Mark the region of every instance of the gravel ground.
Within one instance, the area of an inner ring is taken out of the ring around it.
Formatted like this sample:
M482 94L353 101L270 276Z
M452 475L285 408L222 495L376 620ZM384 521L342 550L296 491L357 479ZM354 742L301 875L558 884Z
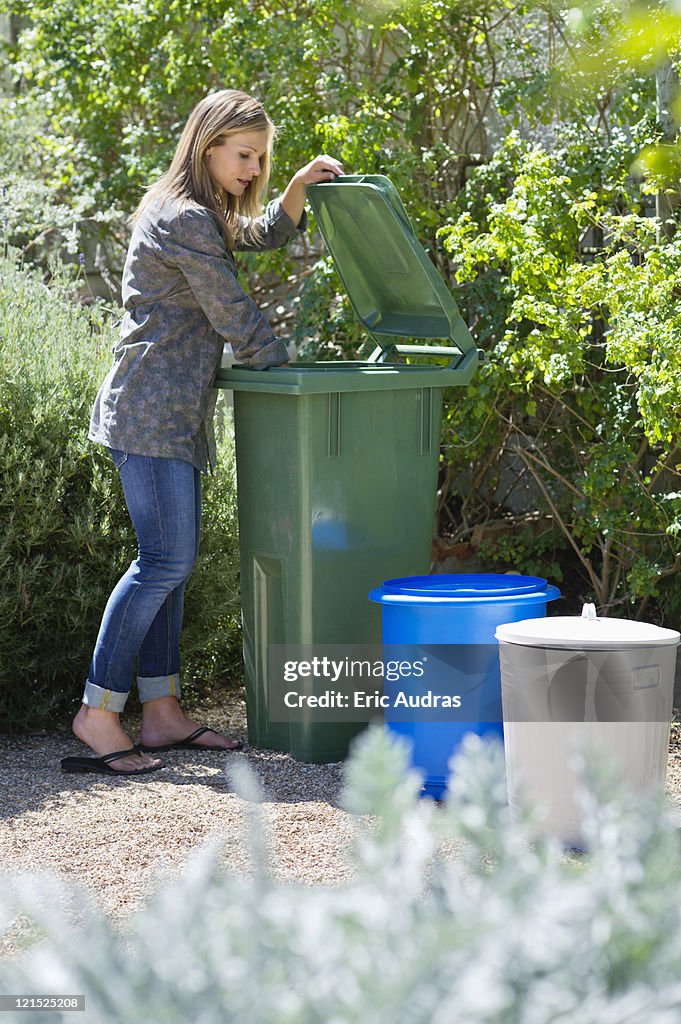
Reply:
M234 791L226 771L240 760L247 762L254 770L266 794L263 810L274 875L306 884L338 884L349 876L346 851L354 831L355 818L339 807L343 764L309 765L295 761L288 755L267 750L247 750L236 753L180 751L163 752L165 770L136 779L61 773L59 761L64 756L89 752L66 728L56 733L45 733L19 738L0 737L0 863L6 871L33 872L49 868L64 876L75 877L92 894L114 925L124 930L125 919L142 905L160 879L180 871L189 854L215 833L227 839L222 861L236 871L248 871L247 820L245 803ZM184 709L188 715L217 730L246 739L245 704L239 691L215 704L208 701ZM16 954L21 928L0 939L0 955ZM134 740L139 734L139 718L124 713L121 723Z
M215 833L227 838L222 861L234 871L248 871L246 804L233 790L226 771L241 760L251 765L267 793L263 807L273 869L278 878L311 885L340 884L350 876L347 853L357 822L338 805L343 782L343 764L305 765L284 754L262 749L234 753L178 751L164 752L165 770L134 780L93 775L66 775L60 771L59 758L87 750L66 728L61 731L10 739L0 736L0 863L6 871L34 872L48 868L85 885L122 936L129 916L143 904L159 881L180 871L189 854ZM246 738L245 707L242 693L237 691L215 703L209 700L185 710L190 716L215 729ZM681 727L672 728L667 786L671 800L681 811ZM0 956L11 956L20 951L27 924L19 921L13 931L0 938ZM138 735L139 719L125 714L122 723L133 739Z

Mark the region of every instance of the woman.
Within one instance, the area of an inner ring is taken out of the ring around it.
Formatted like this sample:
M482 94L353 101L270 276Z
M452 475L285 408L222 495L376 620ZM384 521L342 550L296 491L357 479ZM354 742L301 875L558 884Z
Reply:
M241 91L223 90L204 98L191 113L168 171L149 189L132 218L134 227L123 275L124 316L111 370L100 388L93 410L89 438L108 447L121 479L126 502L138 539L139 553L113 591L105 608L80 710L73 721L73 732L99 756L62 759L64 771L140 775L164 767L154 753L178 747L237 750L242 743L211 731L185 716L180 707L179 642L185 585L198 551L201 507L201 476L215 461L212 420L217 392L213 385L226 340L230 342L237 362L258 370L286 364L288 353L252 300L240 289L232 250L277 248L306 226L305 199L307 184L333 179L344 171L339 161L319 155L295 174L283 194L262 212L261 197L266 193L275 128L259 102ZM134 746L118 721L133 681L135 658L143 716L139 746Z

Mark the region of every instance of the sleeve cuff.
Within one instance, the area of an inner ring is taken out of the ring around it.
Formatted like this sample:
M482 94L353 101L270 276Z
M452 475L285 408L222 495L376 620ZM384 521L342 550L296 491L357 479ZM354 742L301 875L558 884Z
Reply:
M289 227L291 234L296 231L306 232L308 225L308 217L305 207L299 222L296 226L281 204L281 199L279 196L276 201L278 206L275 212L275 220L282 220L287 227Z
M278 366L288 361L289 357L287 349L283 341L276 337L272 343L258 350L254 355L248 364L250 368L258 370L264 370L270 367Z

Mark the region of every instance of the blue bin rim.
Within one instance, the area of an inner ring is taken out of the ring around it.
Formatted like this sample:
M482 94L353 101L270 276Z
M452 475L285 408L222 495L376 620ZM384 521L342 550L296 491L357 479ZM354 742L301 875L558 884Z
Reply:
M543 578L510 574L434 574L426 576L405 577L387 580L369 593L369 599L377 603L418 604L494 603L502 601L529 602L553 600L560 596L560 591Z

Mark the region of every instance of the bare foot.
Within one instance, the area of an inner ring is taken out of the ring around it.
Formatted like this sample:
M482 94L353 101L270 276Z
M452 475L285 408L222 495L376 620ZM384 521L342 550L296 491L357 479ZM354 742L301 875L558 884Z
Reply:
M160 746L184 740L196 730L201 727L201 723L195 721L184 715L177 698L168 696L145 702L143 706L143 716L139 741L141 745L151 747ZM219 747L227 751L241 748L240 741L209 730L191 743L198 749L202 747Z
M134 743L121 727L118 713L83 705L72 722L72 730L77 737L86 744L100 757L112 752L129 749ZM110 767L115 771L129 772L163 764L159 758L140 752L110 762Z

